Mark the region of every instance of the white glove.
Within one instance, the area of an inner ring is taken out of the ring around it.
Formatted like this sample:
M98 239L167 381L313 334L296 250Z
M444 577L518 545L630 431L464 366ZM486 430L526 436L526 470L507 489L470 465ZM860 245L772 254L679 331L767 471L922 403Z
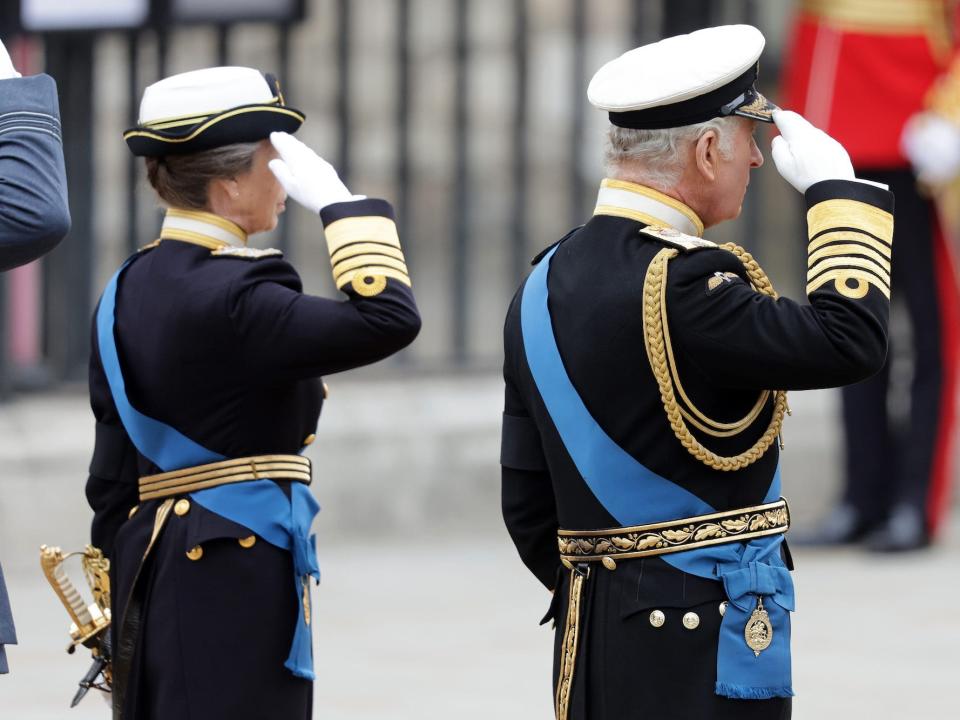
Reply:
M911 162L920 181L930 184L941 184L953 180L960 172L960 126L940 115L932 112L923 112L915 115L908 120L901 137L901 149Z
M306 145L286 132L271 132L270 140L280 157L270 161L268 166L289 196L314 213L319 213L324 207L336 203L364 199L363 195L352 195L340 179L335 169Z
M0 41L0 80L21 77L20 73L14 68L12 61L2 41Z
M815 127L800 115L792 111L776 110L773 114L774 121L781 134L772 140L772 158L781 176L803 194L814 183L830 179L857 180L848 154L841 144L824 132Z

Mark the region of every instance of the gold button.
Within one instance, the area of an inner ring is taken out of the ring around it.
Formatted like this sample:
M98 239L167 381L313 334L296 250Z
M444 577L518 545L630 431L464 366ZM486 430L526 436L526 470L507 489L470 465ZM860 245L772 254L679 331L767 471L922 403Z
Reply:
M566 558L562 558L562 563L565 568L569 570L573 570L573 566L571 562L567 559Z
M182 516L188 513L190 508L190 504L189 500L185 499L180 499L175 503L174 507L174 511L177 516Z
M617 565L614 559L610 557L602 557L602 563L604 567L611 571L616 569Z
M203 552L202 546L198 545L186 552L187 558L193 561L196 561L202 558Z
M683 616L682 621L684 627L690 630L694 630L699 626L700 622L700 618L696 613L692 612L688 612Z
M138 505L134 505L130 510L128 514L128 519L133 517L136 513L138 511L139 507Z
M322 387L323 399L327 399L329 396L329 387L326 382L322 382Z
M303 441L303 446L308 446L314 442L316 438L316 434L310 433Z
M653 610L649 616L649 621L652 626L656 628L662 627L664 625L666 618L664 613L660 610Z
M719 612L721 617L723 617L724 616L727 609L728 603L728 601L724 601L720 603L719 608Z
M256 535L251 535L244 538L238 538L238 542L241 547L245 548L249 548L253 547L256 542Z

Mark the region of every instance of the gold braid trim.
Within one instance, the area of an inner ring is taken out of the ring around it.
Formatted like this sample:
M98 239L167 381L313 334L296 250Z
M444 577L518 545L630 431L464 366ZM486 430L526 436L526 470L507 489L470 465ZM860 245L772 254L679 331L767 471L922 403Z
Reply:
M580 634L580 607L584 580L590 575L590 567L584 568L573 568L571 572L570 588L566 618L561 646L560 668L555 699L555 714L557 720L568 720L570 702Z
M785 391L773 391L774 411L766 431L749 449L735 456L725 457L712 452L694 437L685 421L689 420L695 427L715 436L732 436L744 430L759 414L758 404L742 419L734 423L725 424L709 419L692 405L682 388L676 371L667 323L666 304L667 272L668 262L680 253L677 249L665 248L658 253L649 266L644 283L643 298L644 341L651 369L658 384L665 412L676 437L693 456L706 465L716 470L733 471L749 466L763 456L780 433L784 415L788 411ZM720 246L736 255L743 265L754 289L773 298L779 297L768 278L750 253L731 242ZM714 428L728 428L722 432L707 427L680 406L676 396L675 383L684 401L696 415ZM759 408L765 403L770 391L763 391Z

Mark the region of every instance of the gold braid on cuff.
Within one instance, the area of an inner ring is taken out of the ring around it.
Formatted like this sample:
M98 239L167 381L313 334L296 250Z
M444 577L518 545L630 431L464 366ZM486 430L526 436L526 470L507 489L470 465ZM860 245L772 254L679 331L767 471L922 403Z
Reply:
M763 391L749 413L739 420L731 423L722 423L708 417L696 407L685 392L677 372L667 318L666 296L668 262L679 254L678 250L666 247L656 255L648 268L643 288L643 318L645 346L652 371L657 382L665 412L676 437L689 452L702 463L716 470L729 471L739 470L757 461L767 450L780 433L784 416L788 411L785 391ZM735 456L727 457L714 454L694 437L686 422L714 437L727 437L739 434L746 430L761 413L772 393L773 399L773 413L766 431L749 449ZM720 247L734 253L742 263L755 290L776 299L777 294L767 276L748 252L735 244L727 243ZM678 393L686 408L677 400Z
M774 502L752 507L737 509L665 522L638 526L591 531L577 530L560 530L558 536L559 551L564 564L601 561L608 557L615 560L645 557L685 551L712 545L744 541L763 536L786 533L790 525L789 508L784 498Z
M386 288L387 278L392 278L408 286L411 282L394 221L378 216L344 218L330 224L324 229L330 253L334 281L338 289L342 290L349 285L355 292L364 297L374 297Z

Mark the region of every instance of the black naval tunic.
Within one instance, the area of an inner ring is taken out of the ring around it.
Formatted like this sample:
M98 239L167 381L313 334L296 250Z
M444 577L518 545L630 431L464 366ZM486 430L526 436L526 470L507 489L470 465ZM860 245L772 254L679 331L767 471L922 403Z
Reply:
M323 402L322 376L379 361L411 343L420 329L419 314L405 272L393 271L370 291L355 283L344 283L345 302L303 294L298 272L276 253L221 254L215 244L186 241L206 219L222 226L223 219L186 212L199 221L186 236L164 227L158 245L140 252L122 276L117 294L115 336L130 403L140 412L169 425L201 445L228 458L297 453L312 441ZM284 668L298 616L291 554L259 539L250 547L237 541L252 532L192 502L187 512L172 514L139 573L143 596L140 626L120 634L127 597L153 529L159 499L138 503L138 477L161 471L137 452L122 426L101 365L95 329L90 369L91 404L96 418L96 441L86 493L94 514L91 539L112 560L114 644L136 643L122 711L124 720L311 718L312 685ZM394 257L399 253L390 205L380 200L363 200L326 207L321 213L331 245L333 223L367 255L353 254L351 274L362 273L383 233L393 236Z
M691 400L710 417L728 423L746 415L764 389L807 389L842 385L865 378L880 369L886 355L889 280L877 266L863 272L862 250L872 257L891 238L870 236L892 211L891 193L857 182L825 181L807 190L807 204L818 212L811 224L811 249L829 248L812 257L808 305L760 294L750 286L744 265L733 253L719 247L682 250L669 264L666 298L668 323L679 375ZM645 349L642 298L645 275L654 256L668 244L640 232L647 224L668 225L678 209L699 225L692 210L647 188L607 179L594 217L557 246L548 277L549 305L556 341L568 375L591 415L616 443L654 472L684 488L719 511L760 505L779 463L776 443L754 463L737 471L720 471L700 462L683 447L669 424ZM580 634L568 717L572 720L649 720L776 719L790 717L791 699L733 700L714 694L723 584L679 571L658 556L618 562L612 572L597 563L585 584ZM556 621L555 685L572 575L559 564L557 529L602 529L620 525L586 485L561 440L527 365L520 321L521 288L509 309L505 325L505 401L502 452L502 504L505 523L524 563L554 595L548 618ZM719 455L732 456L747 450L767 429L772 412L773 399L741 435L715 439L693 429L695 438ZM697 629L687 630L680 619L691 610L700 617ZM650 625L651 611L660 609L667 619L661 628ZM612 201L602 197L611 185L619 191ZM841 276L845 268L870 282Z

